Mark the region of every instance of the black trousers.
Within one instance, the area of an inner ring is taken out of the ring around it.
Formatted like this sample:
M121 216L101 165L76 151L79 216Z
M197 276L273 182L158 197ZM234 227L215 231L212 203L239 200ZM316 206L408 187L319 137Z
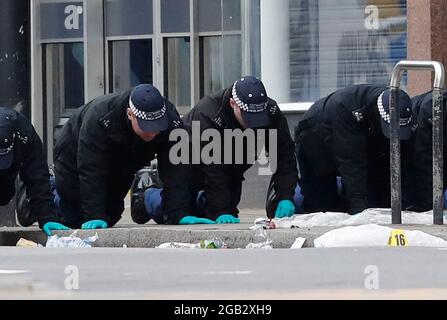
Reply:
M191 190L191 205L192 211L197 217L206 218L214 220L214 217L210 217L208 213L207 198L206 193L203 189L197 186ZM242 181L233 181L230 186L231 191L230 192L230 198L228 200L232 207L237 208L241 199L242 187Z
M300 172L299 184L301 188L301 192L304 198L303 203L303 210L308 213L313 212L324 212L328 211L337 212L348 212L346 197L343 192L339 195L337 184L337 174L335 171L329 174L321 175L314 168L311 161L309 161L303 153L299 151L298 154L298 161Z
M327 172L323 175L314 168L318 168L318 164L315 165L320 159L308 159L302 149L299 149L297 155L301 176L299 182L302 194L304 196L303 207L304 211L309 212L324 212L328 211L337 212L348 212L349 208L348 206L349 202L343 187L343 177L342 180L342 193L339 192L337 186L337 171ZM369 208L389 208L391 205L390 178L389 160L387 156L371 159L370 158L367 175L367 203Z

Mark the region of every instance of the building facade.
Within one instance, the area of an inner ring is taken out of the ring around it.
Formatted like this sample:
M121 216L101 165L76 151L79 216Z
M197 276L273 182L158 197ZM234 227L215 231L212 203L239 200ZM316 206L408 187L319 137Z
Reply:
M186 0L3 0L0 12L0 26L8 32L0 33L0 104L5 105L18 105L31 119L46 145L51 160L54 136L75 108L100 95L120 91L141 83L152 83L184 113L205 94L224 88L243 75L252 74L262 78L270 96L279 102L282 109L291 112L303 112L317 99L335 90L351 84L366 83L389 83L392 70L396 62L407 58L443 61L444 50L440 50L433 39L445 38L445 29L435 27L446 22L437 16L447 9L447 0ZM412 79L411 74L403 79L403 86L411 88L414 92L430 86L430 77ZM422 35L417 31L423 27L430 31L430 35Z

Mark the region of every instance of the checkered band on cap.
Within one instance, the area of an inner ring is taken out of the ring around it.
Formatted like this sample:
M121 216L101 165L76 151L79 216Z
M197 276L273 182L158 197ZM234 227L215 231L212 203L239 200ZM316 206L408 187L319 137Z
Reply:
M131 110L137 118L144 120L152 121L157 120L161 118L165 115L167 109L165 103L161 109L153 112L147 112L137 109L133 103L131 99L129 99L129 106Z
M6 148L0 149L0 156L4 156L11 152L12 151L14 146L15 134L13 134L11 144ZM8 143L8 141L9 140L5 139L4 143Z
M383 106L383 96L384 92L382 92L378 99L377 104L380 116L385 122L390 123L390 116L385 110ZM400 126L405 126L411 122L412 118L411 116L407 118L400 118L399 123Z
M238 105L243 111L253 113L257 113L265 111L267 107L267 102L259 104L247 104L241 101L241 100L238 96L236 91L236 87L237 81L236 81L233 86L232 91L232 96L235 101Z

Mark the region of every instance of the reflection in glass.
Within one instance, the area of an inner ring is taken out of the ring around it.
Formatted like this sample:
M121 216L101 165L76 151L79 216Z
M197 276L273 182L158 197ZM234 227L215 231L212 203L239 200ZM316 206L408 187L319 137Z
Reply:
M197 0L197 16L198 32L222 31L222 13L221 0Z
M223 73L223 82L224 88L234 83L237 79L241 78L242 64L242 51L241 36L237 35L233 35L229 36L222 36L223 46L223 60L224 64Z
M152 68L152 41L149 39L141 39L143 40L109 41L109 92L116 92L125 90L142 83L153 83Z
M84 49L82 41L74 43L65 43L47 44L43 45L42 56L43 84L43 127L44 129L43 142L46 149L50 160L52 157L52 146L58 133L64 122L76 109L85 103L84 78Z
M197 15L198 31L200 32L223 31L234 31L241 30L241 6L244 1L236 0L198 0L197 5Z
M200 96L202 97L212 92L215 92L223 88L222 77L221 75L222 71L222 57L221 59L222 44L221 37L217 36L213 37L200 37Z
M248 28L245 32L249 37L249 44L250 67L249 65L250 74L261 78L261 40L260 11L260 0L250 0L249 23Z
M190 41L189 37L183 37L179 38L164 38L164 84L165 96L178 107L183 106L190 106L191 102L190 53Z
M241 30L241 6L243 2L239 0L223 0L222 5L223 5L222 10L222 18L223 30L228 31L233 30L231 31Z
M106 0L104 4L105 10L105 30L106 36L119 36L144 35L153 34L153 0Z
M72 110L84 104L84 54L83 43L69 43L47 44L43 48L44 82L46 89L44 93L44 99L47 108L52 108L55 119L61 116L69 116Z
M223 37L219 36L203 37L200 38L200 93L201 97L208 94L221 90L230 85L236 80L241 77L241 37L237 35Z
M368 83L375 84L388 84L394 65L400 60L405 60L407 56L407 19L406 12L407 4L405 0L389 0L385 1L371 0L348 0L344 1L334 0L319 1L309 0L290 0L290 59L291 93L292 102L303 101L314 101L336 90L352 84ZM368 24L366 20L365 9L369 4L378 7L379 19L377 24ZM406 76L402 82L404 89L406 82Z
M161 3L161 33L180 32L190 32L190 7L189 9L190 1L188 0L162 0Z

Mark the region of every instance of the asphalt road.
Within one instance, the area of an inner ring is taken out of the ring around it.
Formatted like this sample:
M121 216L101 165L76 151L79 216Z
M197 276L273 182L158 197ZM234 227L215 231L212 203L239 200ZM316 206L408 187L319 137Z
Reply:
M114 249L99 248L81 249L31 249L8 247L0 247L0 299L35 298L74 298L165 299L297 299L301 298L320 299L382 299L407 298L428 299L447 298L447 250L428 248L395 248L260 250L213 250L135 249L126 248Z

